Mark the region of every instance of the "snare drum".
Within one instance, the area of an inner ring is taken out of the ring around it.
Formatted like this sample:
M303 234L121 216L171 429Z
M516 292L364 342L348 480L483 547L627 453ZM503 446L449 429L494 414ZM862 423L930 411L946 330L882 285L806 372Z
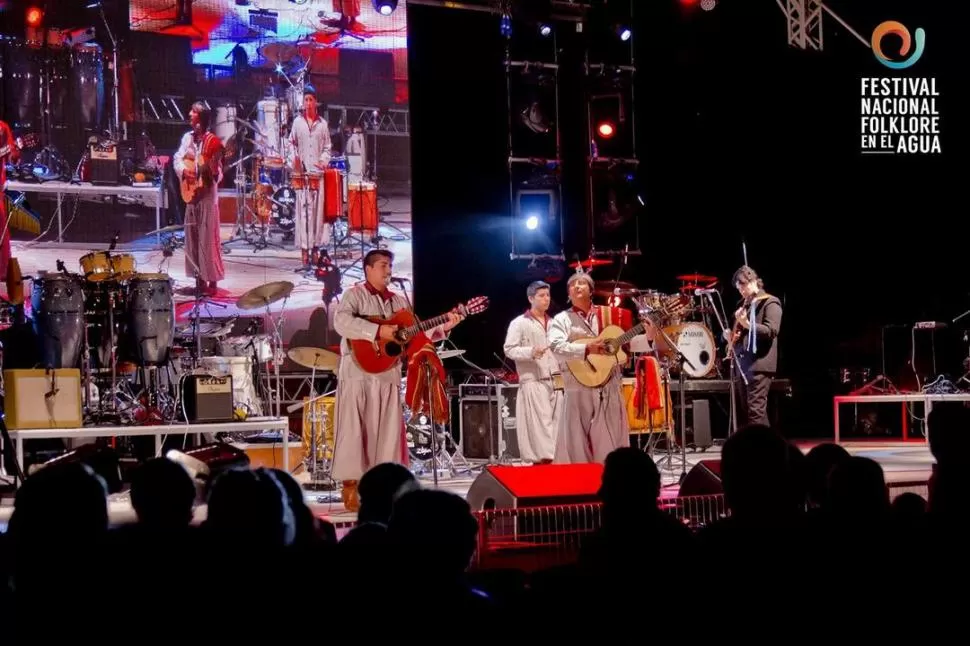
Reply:
M350 230L359 231L376 232L378 228L378 218L376 184L367 182L350 184L348 196L348 221Z
M255 354L261 364L272 360L272 346L270 337L265 335L255 335L253 336L241 336L227 337L220 340L218 344L218 353L225 357L243 357L250 358Z

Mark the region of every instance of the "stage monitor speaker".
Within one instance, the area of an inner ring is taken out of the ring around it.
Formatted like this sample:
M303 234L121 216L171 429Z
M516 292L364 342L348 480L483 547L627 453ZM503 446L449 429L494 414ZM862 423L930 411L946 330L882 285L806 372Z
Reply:
M603 465L593 463L589 464L514 466L487 466L471 485L466 498L473 512L498 511L495 515L485 517L485 531L490 540L538 543L558 541L554 534L588 532L599 528L598 494L602 477ZM505 515L500 512L506 509L516 509L516 513ZM582 505L577 508L569 505Z
M692 468L681 485L678 493L679 497L723 494L723 488L721 478L721 459L709 459L701 461Z
M586 464L514 466L487 466L472 483L466 497L473 511L492 509L513 508L590 503L598 501L597 493L601 484L603 468L602 464Z

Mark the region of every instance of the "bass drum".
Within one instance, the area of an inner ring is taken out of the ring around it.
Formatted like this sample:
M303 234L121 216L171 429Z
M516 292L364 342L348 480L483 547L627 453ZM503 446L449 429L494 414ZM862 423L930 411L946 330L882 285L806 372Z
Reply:
M665 333L689 362L684 364L684 371L687 376L694 378L703 378L709 376L715 370L717 349L714 336L708 327L701 323L689 322L663 328ZM676 369L677 355L667 342L663 335L657 335L655 341L657 350L662 358L666 359L671 363L672 369Z
M291 187L283 187L275 192L272 198L272 222L284 232L292 232L295 227L295 203L296 193Z
M432 448L435 444L433 430L429 419L424 415L414 415L406 402L407 378L401 380L400 390L401 394L401 403L405 428L405 436L406 444L409 455L412 460L425 462L432 458ZM440 454L441 444L437 442L437 453Z
M43 366L54 368L74 368L78 366L83 346L85 329L84 313L85 305L84 280L79 276L60 273L41 275L34 279L31 304L33 313L34 329L41 346Z

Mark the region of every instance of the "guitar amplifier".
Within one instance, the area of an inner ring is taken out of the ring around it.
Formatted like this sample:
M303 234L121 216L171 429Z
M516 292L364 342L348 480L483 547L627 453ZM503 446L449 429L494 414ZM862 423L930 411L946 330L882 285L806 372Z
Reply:
M42 369L3 370L5 415L6 424L11 429L81 428L82 424L82 392L81 375L79 369L57 369L49 371Z
M471 459L484 459L505 457L520 458L517 440L516 403L518 389L518 385L509 385L460 384L459 388L460 426L460 444L463 457Z
M113 143L96 144L89 147L90 158L89 165L89 178L92 184L104 186L109 185L118 185L120 174L119 149L117 145Z
M234 420L234 409L232 379L231 375L223 376L214 376L202 374L185 376L182 395L186 422L229 422Z

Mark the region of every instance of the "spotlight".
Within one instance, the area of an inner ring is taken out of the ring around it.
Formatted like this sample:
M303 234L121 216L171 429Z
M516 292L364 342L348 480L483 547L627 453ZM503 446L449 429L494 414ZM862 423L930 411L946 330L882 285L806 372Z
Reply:
M597 128L597 132L600 137L607 139L611 138L615 134L616 130L615 126L610 122L606 121L598 124Z
M548 37L552 32L552 27L548 24L544 23L539 25L539 31L540 35L544 37Z
M539 218L535 215L529 215L526 220L526 228L530 230L534 230L538 228L539 222Z
M710 11L714 9L717 4L717 0L701 0L700 5L701 9L705 11Z
M617 26L616 31L617 35L621 41L627 41L631 38L632 34L631 29L627 26L622 24Z
M376 11L383 16L389 16L397 8L398 0L373 0L373 6Z
M41 25L43 18L43 11L37 7L29 7L26 12L26 23L28 27L38 27Z

